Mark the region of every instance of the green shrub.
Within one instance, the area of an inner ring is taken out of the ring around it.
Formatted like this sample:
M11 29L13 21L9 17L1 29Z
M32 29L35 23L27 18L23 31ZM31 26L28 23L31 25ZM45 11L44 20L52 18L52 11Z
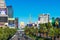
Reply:
M16 29L6 28L0 28L0 40L7 40L13 36L16 32Z

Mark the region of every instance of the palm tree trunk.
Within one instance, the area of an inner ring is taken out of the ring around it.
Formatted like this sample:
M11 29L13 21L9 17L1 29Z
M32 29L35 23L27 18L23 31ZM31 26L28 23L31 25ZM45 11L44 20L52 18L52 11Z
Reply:
M46 32L46 36L48 39L48 32Z
M44 33L44 37L46 37L46 33Z
M52 36L52 40L54 40L54 36Z

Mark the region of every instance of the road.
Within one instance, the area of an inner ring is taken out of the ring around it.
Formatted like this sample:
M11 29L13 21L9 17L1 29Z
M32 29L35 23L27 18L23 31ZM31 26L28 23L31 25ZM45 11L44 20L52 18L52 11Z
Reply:
M19 30L20 31L15 32L17 33L9 40L33 40L30 38L25 35L24 36L24 32Z
M28 37L26 35L25 36L23 31L17 31L16 34L9 40L32 40L32 39ZM59 39L57 38L54 40L60 40L60 37ZM41 33L42 37L44 36L42 35Z

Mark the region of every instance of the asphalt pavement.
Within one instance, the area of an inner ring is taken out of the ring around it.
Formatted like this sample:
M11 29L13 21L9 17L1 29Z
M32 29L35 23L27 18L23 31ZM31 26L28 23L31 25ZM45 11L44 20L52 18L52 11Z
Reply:
M17 31L16 34L9 40L33 40L31 38L27 37L24 33L24 31Z

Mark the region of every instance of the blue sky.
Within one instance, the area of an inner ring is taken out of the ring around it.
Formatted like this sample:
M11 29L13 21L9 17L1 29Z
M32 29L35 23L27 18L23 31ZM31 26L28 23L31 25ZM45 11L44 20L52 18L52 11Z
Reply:
M46 13L44 14L49 13L50 14L50 18L53 17L60 17L60 0L5 0L6 2L7 7L8 5L12 5L13 7L14 13L14 17L18 17L19 18L19 22L24 21L26 24L29 20L29 16L31 13L32 19L31 17L32 21L33 22L34 22L38 20L38 18L39 14Z

